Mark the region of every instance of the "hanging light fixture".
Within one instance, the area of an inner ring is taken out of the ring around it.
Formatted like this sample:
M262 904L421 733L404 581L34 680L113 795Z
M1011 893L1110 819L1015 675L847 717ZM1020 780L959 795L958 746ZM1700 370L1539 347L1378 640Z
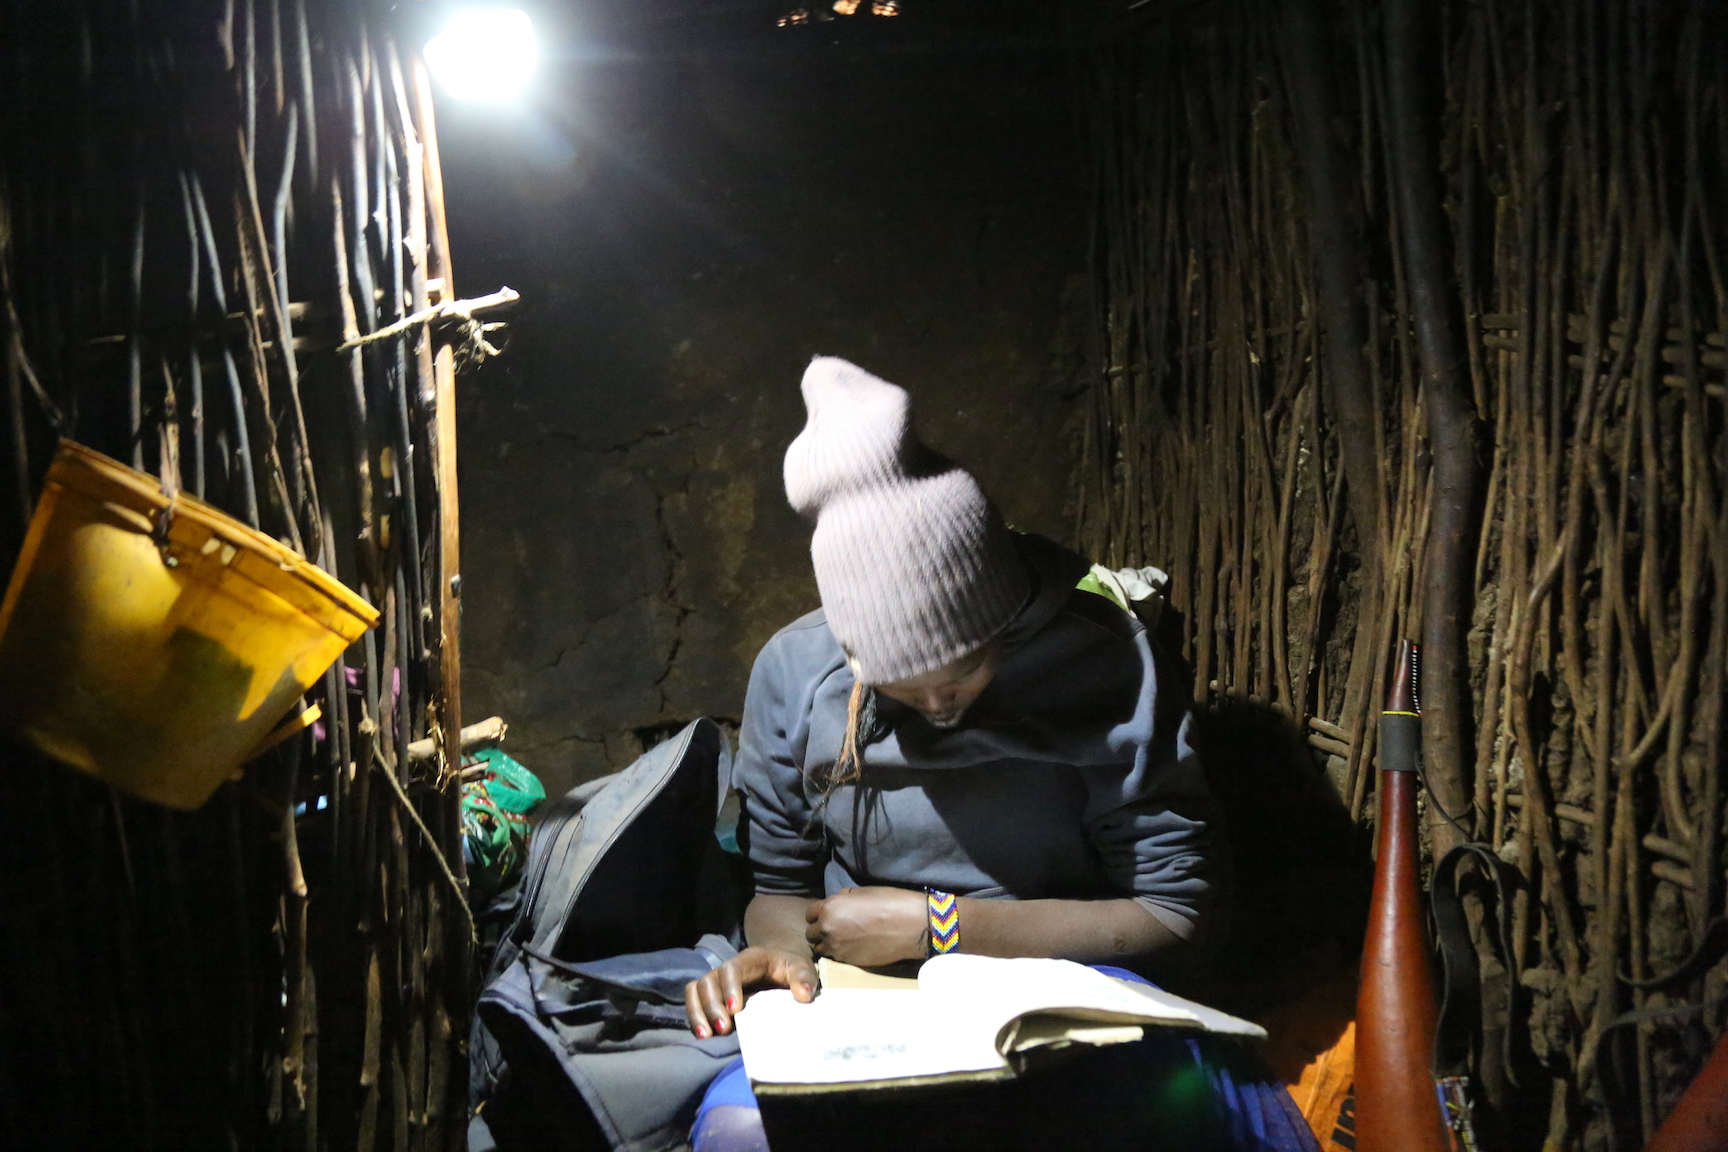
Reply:
M459 100L495 103L507 101L520 94L538 64L538 44L529 14L520 9L486 8L457 12L442 31L426 43L423 56L432 75L449 95Z

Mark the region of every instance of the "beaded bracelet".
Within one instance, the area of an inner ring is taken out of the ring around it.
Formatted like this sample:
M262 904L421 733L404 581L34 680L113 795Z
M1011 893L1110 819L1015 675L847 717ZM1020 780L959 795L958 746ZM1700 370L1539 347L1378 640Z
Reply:
M954 894L927 887L927 897L929 928L929 955L937 955L957 951L960 944L957 900Z

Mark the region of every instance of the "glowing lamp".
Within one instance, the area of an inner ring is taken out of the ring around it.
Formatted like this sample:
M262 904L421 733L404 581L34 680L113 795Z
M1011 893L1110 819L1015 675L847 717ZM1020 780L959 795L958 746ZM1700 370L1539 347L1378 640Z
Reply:
M448 94L459 100L497 103L511 99L521 92L538 63L538 46L529 14L519 9L482 9L459 13L452 18L447 27L424 46L424 58L431 73Z

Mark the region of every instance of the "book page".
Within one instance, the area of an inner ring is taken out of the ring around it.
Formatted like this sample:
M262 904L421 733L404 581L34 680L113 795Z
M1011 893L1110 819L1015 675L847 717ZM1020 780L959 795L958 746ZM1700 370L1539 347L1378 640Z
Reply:
M1258 1024L1153 987L1118 981L1127 993L1152 1001L1159 1006L1179 1006L1194 1017L1199 1027L1212 1033L1262 1039L1267 1037L1266 1030Z
M822 957L817 960L819 987L824 990L844 988L851 989L877 989L916 992L920 989L916 977L896 976L839 962L827 957Z
M931 958L919 972L920 989L943 999L985 1000L991 1007L974 1009L973 1016L996 1018L999 1028L1018 1016L1034 1013L1058 1015L1083 1020L1120 1024L1149 1023L1263 1038L1263 1028L1151 986L1127 983L1068 960L1023 958L1006 959L955 953Z
M926 961L914 989L840 964L825 968L823 991L812 1004L799 1004L786 989L755 993L735 1019L749 1079L773 1092L775 1086L847 1086L1010 1075L1009 1054L1057 1044L1110 1044L1140 1039L1145 1025L1175 1026L1247 1036L1265 1036L1258 1026L1154 988L1126 983L1067 960L1003 959L952 953Z
M990 1072L1007 1074L1007 1063L995 1048L996 1023L975 1017L979 1002L969 998L953 1000L921 992L836 988L825 991L811 1004L799 1004L789 991L776 989L753 994L736 1018L738 1038L749 1079L760 1084L838 1084Z
M1096 1047L1139 1041L1144 1038L1145 1026L1138 1025L1088 1023L1065 1016L1051 1014L1031 1013L1016 1018L999 1032L996 1045L1004 1056L1022 1054L1036 1048L1064 1046L1078 1044Z

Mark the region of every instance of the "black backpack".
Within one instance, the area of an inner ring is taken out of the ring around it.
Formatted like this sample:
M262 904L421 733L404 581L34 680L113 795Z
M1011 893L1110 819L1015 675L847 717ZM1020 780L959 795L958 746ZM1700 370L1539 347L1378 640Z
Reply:
M667 1152L688 1147L688 1133L705 1087L738 1052L735 1035L699 1040L687 1029L683 1005L683 986L737 953L750 886L743 860L723 849L716 835L717 816L730 790L731 754L725 734L710 720L695 721L612 778L574 790L554 804L535 832L520 890L518 917L498 945L479 999L470 1047L470 1152L533 1150Z

